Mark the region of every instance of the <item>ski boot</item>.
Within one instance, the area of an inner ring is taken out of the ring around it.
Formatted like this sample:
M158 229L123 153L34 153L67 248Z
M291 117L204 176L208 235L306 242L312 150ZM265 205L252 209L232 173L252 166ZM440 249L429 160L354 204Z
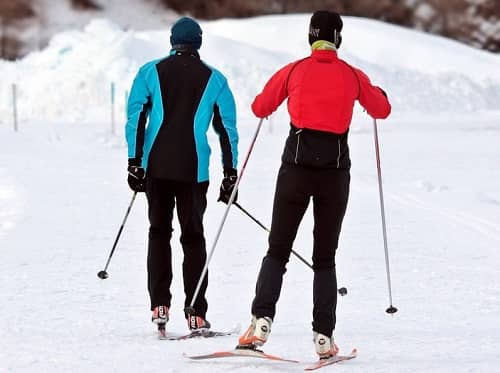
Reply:
M169 319L169 307L167 306L157 306L153 308L152 318L152 322L158 326L158 331L160 335L160 339L166 337L166 330L165 326Z
M271 331L272 319L269 317L263 317L259 318L252 316L251 324L250 325L244 334L239 337L239 343L236 349L251 349L255 350L259 347L263 345L267 340Z
M334 356L338 354L339 349L333 340L333 337L328 337L322 334L317 332L313 332L313 339L315 346L316 352L319 356L320 360L327 359Z
M198 334L202 335L202 334L207 332L210 329L211 325L208 320L207 320L200 316L192 315L188 315L187 319L188 327L192 334Z

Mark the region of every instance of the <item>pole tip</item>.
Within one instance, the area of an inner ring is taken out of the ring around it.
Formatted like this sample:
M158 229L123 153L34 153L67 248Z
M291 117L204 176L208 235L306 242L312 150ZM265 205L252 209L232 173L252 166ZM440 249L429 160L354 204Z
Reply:
M99 271L97 275L100 279L104 279L108 278L108 273L106 271L102 270L103 271Z

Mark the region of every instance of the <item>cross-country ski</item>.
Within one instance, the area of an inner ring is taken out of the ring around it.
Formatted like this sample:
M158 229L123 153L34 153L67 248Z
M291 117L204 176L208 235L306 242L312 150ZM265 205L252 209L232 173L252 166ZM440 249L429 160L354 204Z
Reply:
M242 349L236 348L232 350L219 351L207 354L199 355L193 355L183 354L186 358L194 360L204 360L225 358L236 357L247 357L265 359L269 360L285 362L294 363L299 363L299 361L265 353L264 351L256 349Z
M168 332L164 329L158 328L158 336L160 340L180 341L195 338L209 338L230 336L238 333L234 331L215 331L211 330L201 331L196 331L184 334Z

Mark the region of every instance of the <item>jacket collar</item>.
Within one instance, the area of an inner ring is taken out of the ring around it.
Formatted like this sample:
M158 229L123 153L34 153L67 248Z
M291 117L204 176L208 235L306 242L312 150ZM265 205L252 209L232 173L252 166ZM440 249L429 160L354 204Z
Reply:
M200 56L197 50L193 48L189 45L178 44L178 45L173 45L169 55L173 55L182 56L180 55L186 56L190 56L198 58L200 58Z
M326 60L334 60L338 59L338 56L336 51L330 50L313 50L311 53L311 57L315 59Z

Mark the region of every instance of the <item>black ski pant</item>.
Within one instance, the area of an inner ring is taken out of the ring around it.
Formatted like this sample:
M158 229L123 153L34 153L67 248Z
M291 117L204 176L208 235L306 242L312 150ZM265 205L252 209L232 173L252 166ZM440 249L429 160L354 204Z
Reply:
M177 215L181 230L180 241L184 252L183 275L185 298L185 307L189 306L193 296L206 260L206 250L203 226L203 217L207 204L206 195L209 183L182 182L156 178L148 176L146 190L149 208L148 212L150 224L147 264L148 274L148 288L150 296L152 310L159 305L171 306L172 259L170 242L173 229L172 228L173 211L176 204ZM207 311L207 302L205 296L208 283L208 272L194 304L195 314L204 318Z
M312 260L314 273L313 288L313 330L328 336L332 335L336 323L337 285L335 267L335 255L342 223L345 213L349 194L350 174L348 169L316 169L282 163L278 176L274 200L271 230L269 237L269 249L263 260L256 285L256 294L252 304L252 314L258 317L269 317L274 319L276 304L280 295L283 278L298 228L311 198L313 202L314 227L313 234L314 239Z

